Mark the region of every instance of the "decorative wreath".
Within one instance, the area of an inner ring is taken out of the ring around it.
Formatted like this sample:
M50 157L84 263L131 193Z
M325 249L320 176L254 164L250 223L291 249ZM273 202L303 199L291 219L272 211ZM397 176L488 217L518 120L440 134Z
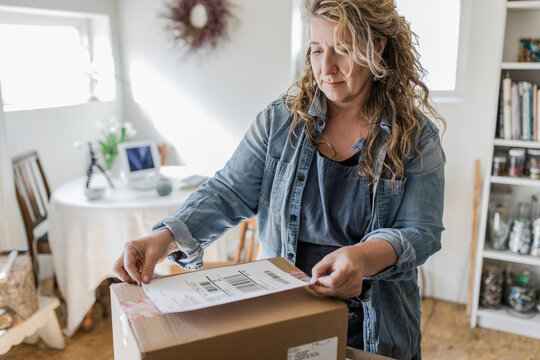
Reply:
M168 27L175 32L174 39L185 44L188 52L194 53L206 48L211 49L215 49L221 40L225 40L229 38L232 27L238 20L231 10L232 6L228 0L173 0L167 7L167 12L165 16L170 22Z

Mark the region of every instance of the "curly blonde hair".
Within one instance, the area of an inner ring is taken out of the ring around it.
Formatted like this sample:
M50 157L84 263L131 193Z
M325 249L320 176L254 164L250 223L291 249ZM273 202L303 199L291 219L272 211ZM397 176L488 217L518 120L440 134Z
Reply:
M387 154L383 166L390 171L392 184L405 175L404 163L411 154L413 149L421 156L415 145L421 130L417 116L425 114L446 124L429 101L429 90L421 79L425 72L419 61L419 55L415 47L417 37L411 30L408 22L396 12L394 0L304 0L304 8L307 20L317 17L336 23L334 34L335 51L347 57L351 65L353 61L369 68L374 80L370 97L361 113L370 120L368 137L364 143L365 151L358 167L359 174L373 181L376 163L376 150L379 139L383 139ZM308 49L304 75L288 89L283 96L294 117L290 132L291 137L298 125L305 123L307 136L314 144L313 133L316 123L314 118L307 113L318 87L311 66L311 55ZM383 113L388 114L392 128L390 136L386 137L381 134L380 123ZM377 51L386 37L386 44L381 57Z

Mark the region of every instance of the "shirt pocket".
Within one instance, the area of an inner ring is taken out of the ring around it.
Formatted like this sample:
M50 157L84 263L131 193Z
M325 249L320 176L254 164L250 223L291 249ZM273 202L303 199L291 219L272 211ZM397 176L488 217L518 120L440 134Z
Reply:
M390 179L381 178L379 181L379 187L377 197L377 212L379 216L379 222L381 227L388 227L392 225L403 198L404 189L406 184L406 178L398 179L393 185Z
M280 213L285 193L286 182L289 174L290 167L290 163L284 162L275 157L268 156L266 162L259 197L260 203L264 206L270 208L273 212Z

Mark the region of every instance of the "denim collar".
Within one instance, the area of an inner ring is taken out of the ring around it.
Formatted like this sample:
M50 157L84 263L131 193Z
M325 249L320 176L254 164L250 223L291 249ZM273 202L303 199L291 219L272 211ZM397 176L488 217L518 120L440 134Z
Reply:
M317 130L322 131L324 128L327 110L327 100L323 92L318 88L317 88L315 93L311 104L308 110L308 114L316 118L317 122ZM388 135L390 134L392 128L390 118L388 111L384 111L381 117L380 126L383 131Z
M326 117L327 109L327 101L325 96L323 92L318 88L317 88L315 93L311 104L308 110L308 114L316 119L316 130L320 133L324 129Z
M323 92L318 88L317 88L313 98L312 102L308 111L308 114L314 117L324 118L323 119L323 121L326 117L327 107L327 103L326 98Z

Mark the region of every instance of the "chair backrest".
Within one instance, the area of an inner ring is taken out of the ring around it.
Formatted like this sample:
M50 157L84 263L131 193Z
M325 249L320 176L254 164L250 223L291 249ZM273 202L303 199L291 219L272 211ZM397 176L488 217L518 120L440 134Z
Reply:
M238 264L242 262L249 262L255 260L258 256L260 249L258 242L257 243L255 237L257 230L257 222L256 217L245 221L240 224L240 237L236 255L234 263ZM242 258L246 237L248 230L252 231L251 232L249 241L243 260ZM255 244L256 248L254 249Z
M28 248L34 264L34 271L37 275L37 244L34 235L34 229L47 219L47 206L51 194L49 186L38 155L36 151L30 151L12 158L16 195L23 220L28 241Z

